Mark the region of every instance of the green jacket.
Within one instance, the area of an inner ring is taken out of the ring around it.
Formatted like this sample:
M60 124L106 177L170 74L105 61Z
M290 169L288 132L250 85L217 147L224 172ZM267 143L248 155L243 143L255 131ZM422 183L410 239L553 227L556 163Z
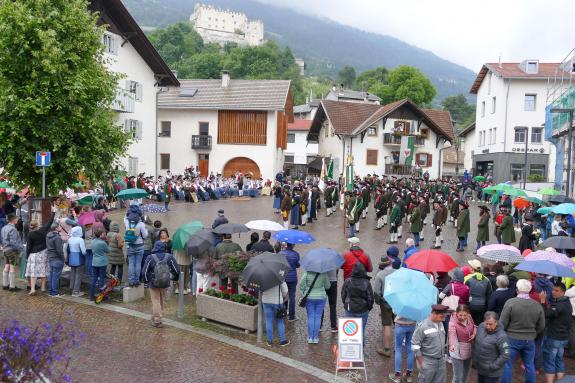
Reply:
M489 222L490 216L487 212L480 216L480 219L478 224L477 241L489 241Z
M390 224L395 224L395 226L399 226L401 223L401 209L399 205L400 204L394 204L392 208L390 215Z
M327 297L326 290L330 288L331 285L326 273L320 273L308 296L308 299L326 299ZM299 284L299 288L303 297L307 293L317 273L313 272L308 272L306 271L302 277Z
M506 215L503 219L501 224L500 227L502 240L503 244L511 244L515 243L516 239L515 236L515 232L512 218L510 215Z
M421 212L419 206L416 206L412 211L411 217L410 218L411 228L411 232L414 233L420 233L422 230L423 225L421 217Z
M462 209L459 213L459 215L457 219L457 236L460 237L465 237L470 231L470 225L469 210L467 209Z
M215 249L216 251L215 259L220 259L223 255L236 252L241 252L242 250L241 246L238 244L229 240L224 240L218 244Z
M93 254L92 265L94 267L104 267L108 265L108 256L110 249L107 243L99 238L95 238L92 242L92 250Z

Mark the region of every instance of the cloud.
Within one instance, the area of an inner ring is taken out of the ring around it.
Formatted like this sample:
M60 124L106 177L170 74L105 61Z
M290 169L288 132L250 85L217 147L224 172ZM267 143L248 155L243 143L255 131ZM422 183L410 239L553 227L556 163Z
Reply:
M572 16L575 12L575 2L567 0L558 0L551 2L539 0L409 0L396 1L384 0L356 0L352 2L345 0L258 0L261 2L288 7L297 11L326 18L367 31L393 36L408 43L431 51L444 58L474 70L478 71L484 62L496 62L500 55L503 62L521 61L525 59L536 59L549 62L562 60L575 46L571 34Z

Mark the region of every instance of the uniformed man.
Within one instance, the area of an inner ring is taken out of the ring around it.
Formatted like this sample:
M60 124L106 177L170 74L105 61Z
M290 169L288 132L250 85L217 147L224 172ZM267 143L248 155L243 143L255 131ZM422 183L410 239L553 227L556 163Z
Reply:
M447 378L445 354L446 340L446 335L443 323L445 317L449 312L448 306L438 304L432 306L432 312L428 318L418 324L411 340L411 347L416 359L419 372L418 382L431 383L445 383Z
M436 200L433 202L434 208L434 213L432 222L432 226L435 230L435 243L432 249L437 249L441 248L441 229L443 217L443 207L440 201Z

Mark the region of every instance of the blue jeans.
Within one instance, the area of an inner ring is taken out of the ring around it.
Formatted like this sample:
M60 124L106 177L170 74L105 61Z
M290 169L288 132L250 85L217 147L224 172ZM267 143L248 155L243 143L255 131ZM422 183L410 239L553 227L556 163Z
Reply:
M127 253L128 257L128 277L129 283L134 284L139 283L140 279L141 267L142 260L144 252L144 244L138 245L128 245Z
M61 259L56 259L54 260L49 260L50 271L49 282L49 295L58 295L60 286L60 277L63 269L64 263Z
M415 326L401 326L396 323L394 332L395 336L395 359L394 364L395 372L402 372L403 341L405 338L405 346L407 353L407 370L413 371L414 361L414 355L411 349L411 339L413 334L415 330Z
M278 334L281 343L286 340L285 333L284 320L276 318L275 314L277 309L283 308L283 303L282 305L276 304L270 304L264 303L263 305L265 316L266 333L268 341L270 344L273 340L274 327L274 323L277 319Z
M463 250L465 246L465 238L463 237L458 237L459 241L458 242L458 246L457 248L461 250Z
M420 242L420 233L413 233L414 238L415 246L418 247Z
M107 266L101 267L92 267L92 277L90 289L90 300L94 300L95 296L95 290L98 289L103 288L105 285L106 272Z
M288 282L286 283L288 288L288 319L295 319L295 303L296 305L295 299L297 287L297 281L293 282Z
M548 374L552 374L561 373L565 372L565 367L563 358L564 352L564 348L567 347L568 340L557 340L545 337L544 336L542 344L542 364L544 372Z
M353 313L346 310L344 310L345 317L352 318L362 318L362 335L364 342L364 348L365 346L365 331L368 319L369 311L368 311L361 313Z
M308 339L319 339L319 331L321 322L321 318L326 301L326 299L309 299L308 297L306 305L307 318L308 332Z
M143 251L143 255L141 261L140 275L139 280L143 280L143 274L142 274L147 257L151 255L151 249L147 250L145 250Z
M84 268L84 273L89 276L93 275L92 274L92 262L93 256L92 249L86 249L85 259L84 263L85 267Z
M512 371L516 356L520 354L522 360L525 367L524 379L525 383L536 383L535 372L535 340L521 340L510 338L508 338L508 342L510 351L510 358L505 365L501 383L511 383Z
M476 251L481 247L485 246L486 241L477 241L477 244Z
M355 224L349 224L349 238L354 237L355 237Z

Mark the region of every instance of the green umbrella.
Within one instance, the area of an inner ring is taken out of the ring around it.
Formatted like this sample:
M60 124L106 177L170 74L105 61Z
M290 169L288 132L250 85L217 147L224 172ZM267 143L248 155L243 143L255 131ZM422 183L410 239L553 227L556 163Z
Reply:
M85 196L80 199L76 201L80 205L89 205L93 204L94 200L94 195L92 194Z
M485 181L486 178L482 176L478 175L478 176L473 177L473 180L476 181Z
M524 191L520 189L512 188L505 190L502 193L510 196L519 197L526 197L527 195L528 194Z
M525 199L533 203L535 203L539 205L544 205L544 201L536 197L529 197L529 196L525 198Z
M145 190L136 188L132 188L130 189L125 189L116 194L116 198L121 200L136 199L143 198L148 196L148 192Z
M484 192L491 194L497 192L502 192L506 190L512 189L514 188L510 185L504 184L499 184L497 185L493 185L483 189L483 193Z
M543 188L538 191L539 194L546 195L560 195L561 193L561 192L549 187L547 188Z
M172 248L175 250L183 250L187 242L193 234L202 229L203 229L203 224L199 221L192 221L183 225L177 229L174 233L172 237Z
M11 185L5 180L0 180L0 188L11 188Z

